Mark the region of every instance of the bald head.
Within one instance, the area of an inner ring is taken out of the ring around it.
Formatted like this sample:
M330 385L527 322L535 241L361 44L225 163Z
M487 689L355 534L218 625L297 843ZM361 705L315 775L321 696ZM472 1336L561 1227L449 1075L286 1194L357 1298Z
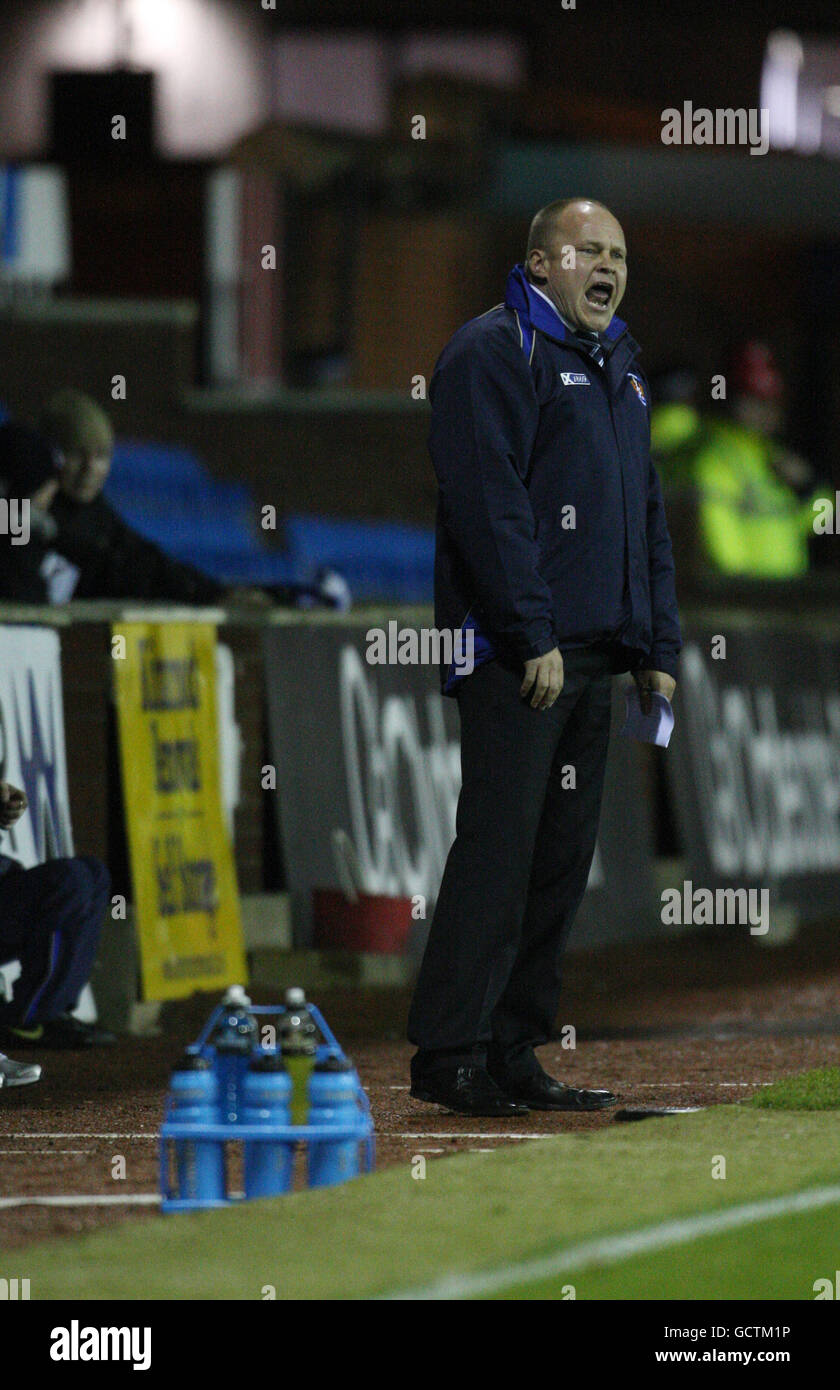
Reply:
M606 212L610 211L602 204L584 197L571 197L554 201L540 209L534 216L530 225L526 253L526 262L533 249L548 249L553 243L561 220L568 209L581 208L593 209L598 208Z
M526 254L526 266L529 277L553 302L571 327L600 331L607 327L617 309L626 288L627 268L625 238L619 222L603 204L587 198L578 197L554 201L538 211L531 223Z

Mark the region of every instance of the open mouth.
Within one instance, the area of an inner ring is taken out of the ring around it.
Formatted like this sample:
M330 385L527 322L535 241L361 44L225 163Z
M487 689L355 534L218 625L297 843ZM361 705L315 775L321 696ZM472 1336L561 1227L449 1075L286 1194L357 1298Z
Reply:
M608 308L612 300L614 287L611 281L600 279L594 281L588 288L585 293L586 302L592 307L599 310Z

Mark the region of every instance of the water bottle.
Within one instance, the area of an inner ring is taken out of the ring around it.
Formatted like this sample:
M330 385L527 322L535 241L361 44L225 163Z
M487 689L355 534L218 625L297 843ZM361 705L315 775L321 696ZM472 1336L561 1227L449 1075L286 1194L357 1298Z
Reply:
M238 1122L242 1108L244 1085L251 1057L256 1047L258 1031L257 1021L250 1012L251 1001L241 986L232 986L222 999L226 1009L211 1040L215 1048L219 1093L219 1122L233 1124Z
M252 1056L244 1087L242 1118L245 1125L285 1127L290 1124L290 1101L292 1084L282 1059L275 1051ZM244 1144L244 1186L246 1198L271 1196L288 1191L292 1184L295 1143L279 1139L275 1141L246 1140Z
M308 1107L308 1083L315 1061L317 1050L316 1036L317 1030L307 1007L304 991L296 986L287 990L285 996L286 1013L282 1019L280 1027L280 1045L283 1059L292 1082L291 1120L293 1124L305 1124Z
M171 1099L169 1117L172 1122L194 1126L198 1134L205 1126L217 1124L218 1119L218 1081L211 1062L199 1054L187 1053L171 1079ZM222 1203L226 1198L224 1149L221 1141L203 1140L197 1139L175 1139L179 1199Z
M358 1077L348 1060L335 1054L328 1054L312 1071L309 1084L310 1107L307 1124L331 1128L359 1123L359 1110L357 1099L359 1086ZM308 1180L310 1188L339 1184L359 1174L359 1139L326 1138L308 1142Z

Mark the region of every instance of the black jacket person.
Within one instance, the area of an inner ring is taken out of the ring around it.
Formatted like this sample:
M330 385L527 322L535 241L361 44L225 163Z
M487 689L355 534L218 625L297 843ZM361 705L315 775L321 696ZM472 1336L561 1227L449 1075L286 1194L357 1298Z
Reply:
M590 349L527 280L520 265L509 276L505 302L462 328L444 349L431 380L432 423L430 449L440 489L436 553L436 626L449 630L474 625L479 655L496 649L524 662L557 646L565 651L607 637L615 642L616 670L628 670L644 663L675 676L680 643L672 556L659 481L650 460L650 411L647 385L638 361L638 347L623 322L614 316L603 336L604 367L595 366Z
M430 450L439 485L435 583L436 626L452 631L473 630L474 669L467 644L441 679L460 707L462 781L456 824L409 1018L408 1036L419 1047L411 1066L412 1096L471 1115L519 1116L525 1108L590 1111L614 1103L612 1093L568 1087L543 1071L534 1050L551 1039L558 1009L563 951L588 879L596 839L609 735L612 673L632 670L645 707L652 690L671 698L680 644L672 556L659 483L649 457L649 403L636 345L615 313L627 282L626 250L621 227L606 207L579 198L549 205L532 222L526 261L510 275L505 302L462 328L443 351L432 378Z
M186 604L213 605L221 600L226 588L200 571L169 556L156 545L133 530L101 495L88 502L80 502L60 490L52 506L52 515L56 525L55 548L79 572L71 595L75 599L108 599L167 600Z
M67 389L58 392L47 405L39 421L42 434L63 456L61 486L50 510L56 527L54 548L64 559L67 569L67 596L76 599L114 599L165 600L197 605L218 603L226 591L225 586L191 566L175 560L124 522L103 496L101 491L107 478L113 449L113 432L107 416L94 401L79 392Z

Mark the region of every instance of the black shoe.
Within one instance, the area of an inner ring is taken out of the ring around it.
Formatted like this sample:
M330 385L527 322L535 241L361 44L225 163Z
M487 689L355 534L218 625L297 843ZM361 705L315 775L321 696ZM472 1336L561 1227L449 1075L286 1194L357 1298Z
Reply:
M415 1099L441 1105L456 1113L474 1116L511 1118L527 1114L527 1105L512 1100L501 1090L483 1067L473 1064L441 1069L413 1079L409 1094Z
M540 1071L524 1079L498 1078L506 1095L534 1110L569 1111L585 1112L605 1109L617 1103L617 1096L607 1090L589 1090L570 1087L554 1079L544 1072Z
M117 1040L116 1035L94 1024L83 1022L68 1013L40 1024L35 1024L30 1027L8 1027L2 1030L3 1038L18 1048L22 1046L59 1050L85 1050L92 1047L113 1045Z

